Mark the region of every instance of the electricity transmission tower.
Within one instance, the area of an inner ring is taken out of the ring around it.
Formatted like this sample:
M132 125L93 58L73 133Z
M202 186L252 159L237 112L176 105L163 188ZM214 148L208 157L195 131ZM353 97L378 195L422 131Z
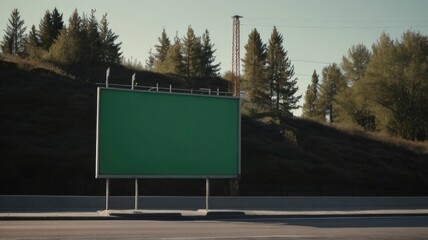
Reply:
M238 19L242 18L242 16L236 15L232 17L233 19L233 30L232 51L232 78L233 92L233 96L240 96L240 20Z

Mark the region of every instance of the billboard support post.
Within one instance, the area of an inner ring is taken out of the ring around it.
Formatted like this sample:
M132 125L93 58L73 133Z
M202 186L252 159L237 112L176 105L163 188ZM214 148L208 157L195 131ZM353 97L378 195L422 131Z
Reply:
M139 209L138 208L138 178L135 178L135 210Z
M109 208L109 178L107 178L106 181L106 200L105 198L106 212Z
M136 74L135 72L132 76L131 85L131 89L134 90L135 80Z
M209 179L207 176L206 181L206 200L205 198L206 211L208 211L209 207L209 197L210 193L208 192L210 192L209 187Z
M109 86L109 80L110 70L110 66L106 71L106 88L110 87Z

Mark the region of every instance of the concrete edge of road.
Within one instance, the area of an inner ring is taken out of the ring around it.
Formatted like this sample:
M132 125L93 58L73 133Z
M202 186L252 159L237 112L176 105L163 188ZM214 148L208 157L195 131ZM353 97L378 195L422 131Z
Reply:
M213 220L242 219L255 219L290 218L322 218L335 217L339 218L352 217L381 217L428 216L428 209L415 209L391 210L387 209L383 210L331 211L325 211L321 210L313 211L272 211L226 210L134 210L110 210L106 211L86 210L64 211L62 212L57 210L53 211L48 209L41 209L37 211L27 212L20 211L19 209L13 209L7 212L3 209L0 213L0 221L6 221L45 220L172 220L176 221L183 220Z

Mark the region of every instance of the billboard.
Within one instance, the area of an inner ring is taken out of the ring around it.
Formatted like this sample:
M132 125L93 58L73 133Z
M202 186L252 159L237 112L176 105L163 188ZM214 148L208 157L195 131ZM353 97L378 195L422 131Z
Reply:
M236 178L240 173L240 125L239 98L231 97L140 91L106 88L98 88L96 159L96 178Z

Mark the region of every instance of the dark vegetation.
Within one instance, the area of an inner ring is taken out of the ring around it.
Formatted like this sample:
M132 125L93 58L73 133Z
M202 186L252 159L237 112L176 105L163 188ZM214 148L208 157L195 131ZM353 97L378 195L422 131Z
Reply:
M0 149L0 194L54 194L103 195L105 190L104 180L95 180L96 83L105 82L105 68L111 67L111 83L129 84L133 71L119 65L74 66L63 70L56 68L52 70L26 62L0 58ZM330 126L313 121L290 117L279 120L261 120L255 116L242 116L242 176L238 181L212 180L212 194L217 195L397 195L428 195L428 147L426 143L418 143L370 134L361 131ZM140 180L140 195L202 195L204 191L204 180ZM137 85L152 85L184 87L192 79L143 71L137 73ZM111 191L114 195L133 195L133 180L112 180ZM194 79L203 87L227 89L228 82L216 77L210 80Z

